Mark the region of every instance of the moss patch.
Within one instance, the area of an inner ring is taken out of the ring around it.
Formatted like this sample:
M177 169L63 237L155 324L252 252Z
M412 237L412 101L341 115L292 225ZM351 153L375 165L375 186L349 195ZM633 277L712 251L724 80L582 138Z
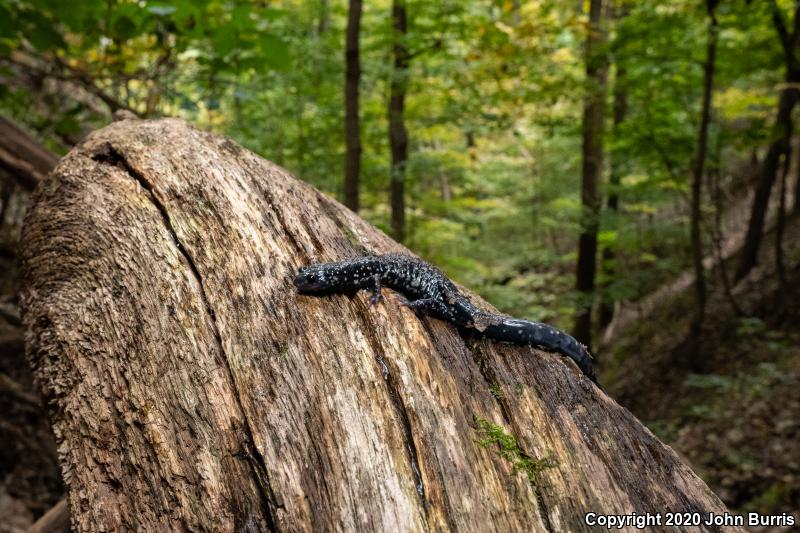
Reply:
M475 415L473 420L477 426L476 430L480 437L476 442L480 446L485 448L496 447L496 453L511 464L513 475L523 472L527 475L529 483L535 486L542 472L546 469L556 467L557 463L549 458L534 458L522 451L514 437L505 432L503 428Z

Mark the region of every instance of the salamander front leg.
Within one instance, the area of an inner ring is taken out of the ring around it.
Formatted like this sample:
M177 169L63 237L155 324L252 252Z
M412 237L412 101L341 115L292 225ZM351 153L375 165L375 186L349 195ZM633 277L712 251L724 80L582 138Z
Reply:
M407 307L412 310L418 315L428 315L437 307L437 301L432 298L427 298L411 301L403 296L398 294L397 299L400 305Z
M381 285L380 276L376 274L372 279L372 285L370 289L373 292L369 299L371 305L375 305L380 302L383 298L381 292Z

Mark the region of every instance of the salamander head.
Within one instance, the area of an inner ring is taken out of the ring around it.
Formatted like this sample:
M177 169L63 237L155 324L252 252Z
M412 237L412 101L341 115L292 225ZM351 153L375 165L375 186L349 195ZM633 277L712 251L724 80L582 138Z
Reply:
M335 284L338 280L322 265L314 265L310 266L305 266L300 268L294 280L294 285L301 294L325 294L329 293L335 288Z

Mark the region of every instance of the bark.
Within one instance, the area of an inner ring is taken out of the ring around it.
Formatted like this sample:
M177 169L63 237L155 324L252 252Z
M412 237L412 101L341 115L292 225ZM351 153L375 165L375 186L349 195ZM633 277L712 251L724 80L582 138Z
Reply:
M792 211L800 214L800 149L796 149L794 153L795 161L795 166L796 178L794 184L794 204L792 207Z
M359 105L359 86L361 73L359 51L360 22L362 11L362 0L349 0L349 6L345 53L346 70L344 96L345 94L345 133L346 147L344 188L345 204L356 213L359 208L359 192L361 153Z
M615 300L607 291L608 286L613 280L616 274L616 253L613 245L608 245L603 248L602 262L606 281L602 295L599 320L600 326L604 328L610 324L613 319L614 313ZM618 133L620 128L626 117L628 105L627 86L627 70L623 62L617 61L613 95L613 123L614 131ZM608 210L615 214L619 211L619 191L622 174L622 167L617 161L612 161L609 176L609 191L607 203ZM624 12L619 14L617 20L624 16Z
M29 191L33 190L44 177L57 163L57 157L29 135L4 117L0 116L0 171L11 176L20 186Z
M477 150L477 145L474 132L471 130L467 130L465 134L466 140L466 145L470 161L470 162L474 163L478 161Z
M586 43L586 68L587 90L585 99L583 121L583 157L581 195L583 213L579 240L576 276L576 288L580 296L580 301L576 316L574 333L576 338L588 346L591 346L592 310L594 297L597 254L597 235L600 204L599 185L602 178L603 158L603 139L607 70L607 56L605 50L605 33L602 22L603 0L591 0L590 5L588 32Z
M738 281L746 276L757 263L772 188L780 168L781 157L789 154L789 146L793 128L792 113L800 95L800 67L796 54L797 49L800 45L800 0L796 0L793 27L791 33L787 27L780 9L773 0L771 4L773 12L773 22L784 50L786 74L786 85L780 94L777 116L773 130L773 138L763 163L754 196L748 228L735 277Z
M588 531L583 514L680 511L725 513L725 507L685 465L623 408L593 386L564 357L462 336L445 322L418 318L387 294L385 302L371 308L365 295L315 298L296 295L290 282L299 265L363 254L407 251L338 203L230 141L193 128L176 119L154 121L121 120L91 135L62 160L50 178L39 186L24 231L21 264L25 282L21 297L29 358L51 410L75 530L290 530L431 531L435 530ZM514 436L502 455L493 437ZM536 458L549 458L553 467L531 468Z
M720 0L707 0L706 5L709 20L706 57L704 64L703 91L700 120L696 153L692 166L692 178L690 220L690 237L695 278L694 284L695 292L695 315L692 320L690 331L690 336L698 352L701 341L701 331L705 316L707 297L701 229L702 217L702 188L708 141L708 131L710 126L713 82L718 34L718 26L715 11Z
M779 298L783 299L787 293L788 283L785 266L783 245L786 222L786 204L787 184L788 176L791 164L791 145L787 147L787 152L784 157L779 186L779 195L778 210L776 218L775 231L775 257L776 269L780 285Z
M402 243L405 236L405 202L404 193L405 177L408 154L408 135L404 120L404 105L408 82L408 72L410 56L405 40L407 31L407 17L405 0L393 0L392 11L395 43L393 48L394 66L390 87L390 98L388 107L389 137L392 162L390 173L390 192L391 226L394 239Z

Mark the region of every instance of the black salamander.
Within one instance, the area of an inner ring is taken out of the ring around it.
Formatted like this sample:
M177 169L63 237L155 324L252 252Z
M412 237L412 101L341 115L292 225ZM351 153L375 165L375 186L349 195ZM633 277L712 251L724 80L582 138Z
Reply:
M385 286L401 294L400 303L412 309L419 315L428 315L448 322L460 329L476 331L488 338L519 345L529 345L558 353L572 359L586 376L599 386L593 370L592 358L585 346L569 335L549 325L486 312L475 307L439 269L421 260L405 255L370 255L337 262L320 264L301 267L293 283L301 294L320 296L332 294L346 294L352 297L361 289L372 291L370 302L375 305L382 299L381 288Z

